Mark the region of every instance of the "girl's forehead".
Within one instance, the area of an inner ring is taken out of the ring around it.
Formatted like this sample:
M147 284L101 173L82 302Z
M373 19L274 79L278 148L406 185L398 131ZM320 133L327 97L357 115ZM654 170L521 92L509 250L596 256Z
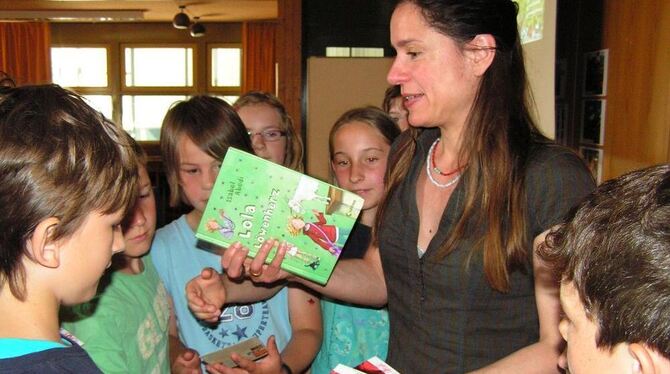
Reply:
M203 150L197 145L189 139L179 143L178 154L179 163L182 164L188 163L189 164L207 164L212 163L217 161L216 159Z
M239 108L237 112L244 123L246 127L263 125L282 126L283 124L281 115L277 108L265 103L261 103L257 104L251 104Z
M347 143L357 141L366 141L372 138L376 139L383 138L385 139L380 130L370 123L357 120L343 124L334 134L334 142L343 142Z

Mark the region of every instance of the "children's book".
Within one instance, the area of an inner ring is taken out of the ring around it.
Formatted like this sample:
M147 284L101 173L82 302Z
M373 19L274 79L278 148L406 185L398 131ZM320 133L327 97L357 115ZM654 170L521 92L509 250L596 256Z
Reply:
M196 233L196 238L226 248L238 240L249 249L249 256L254 257L266 239L275 239L290 245L282 264L282 269L320 284L326 284L363 205L363 199L355 194L314 178L240 150L230 147L227 152ZM276 250L276 246L268 257L268 261L273 260Z

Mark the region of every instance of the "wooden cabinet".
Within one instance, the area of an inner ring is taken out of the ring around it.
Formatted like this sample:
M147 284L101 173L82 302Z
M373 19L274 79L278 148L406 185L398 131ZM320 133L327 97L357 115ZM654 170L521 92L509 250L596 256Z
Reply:
M666 0L606 0L603 9L603 28L602 39L603 47L609 49L608 91L607 98L607 115L605 121L605 133L603 175L606 180L632 170L655 164L670 162L670 3Z

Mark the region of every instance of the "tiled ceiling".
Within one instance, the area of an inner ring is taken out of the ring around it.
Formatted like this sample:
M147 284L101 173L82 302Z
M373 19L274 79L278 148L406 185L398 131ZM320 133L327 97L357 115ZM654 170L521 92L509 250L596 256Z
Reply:
M101 0L0 0L0 21L46 19L56 22L83 22L100 21L104 18L110 18L114 21L162 22L171 21L178 12L180 5L186 6L185 11L191 18L200 17L201 22L235 22L249 20L265 20L277 18L277 0L115 0L111 1ZM131 19L138 15L141 19ZM131 20L126 18L130 14Z

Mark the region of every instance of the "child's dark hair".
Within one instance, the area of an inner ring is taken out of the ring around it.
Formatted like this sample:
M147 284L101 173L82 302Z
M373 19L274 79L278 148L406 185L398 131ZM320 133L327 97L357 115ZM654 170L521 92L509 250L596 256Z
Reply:
M217 160L222 160L229 146L254 154L251 143L245 127L237 114L230 105L221 99L209 96L195 96L188 100L177 102L167 113L163 121L160 138L160 147L167 178L170 189L170 206L176 206L181 202L188 204L184 196L179 183L179 168L180 162L178 150L180 138L185 135L204 152Z
M387 88L382 104L382 108L386 113L390 112L393 100L401 97L401 90L400 85L392 85Z
M25 270L22 264L23 255L27 255L25 245L40 222L53 216L59 220L48 240L55 241L70 237L82 225L88 214L94 211L108 215L119 210L126 212L133 206L137 192L137 162L127 134L85 103L81 97L56 85L4 88L0 100L0 204L3 210L0 219L0 284L7 282L13 295L21 300L25 298Z
M401 132L398 126L390 116L379 108L372 106L354 108L342 114L336 121L332 127L329 136L329 151L331 161L333 157L333 143L336 132L343 126L352 122L361 122L367 124L377 130L385 137L389 144L392 144L395 139Z
M540 249L540 256L552 265L558 278L566 282L573 281L588 316L598 325L597 346L602 347L612 347L621 342L644 343L670 359L670 292L670 165L665 164L633 172L603 183L584 201L570 212L564 223L549 233L546 242Z
M239 97L237 101L232 105L237 112L243 107L258 105L267 105L274 109L279 113L281 120L281 130L286 132L287 140L285 152L285 159L283 165L294 170L302 171L303 146L301 138L297 133L294 127L293 120L289 115L281 101L277 97L270 93L261 91L250 91Z

